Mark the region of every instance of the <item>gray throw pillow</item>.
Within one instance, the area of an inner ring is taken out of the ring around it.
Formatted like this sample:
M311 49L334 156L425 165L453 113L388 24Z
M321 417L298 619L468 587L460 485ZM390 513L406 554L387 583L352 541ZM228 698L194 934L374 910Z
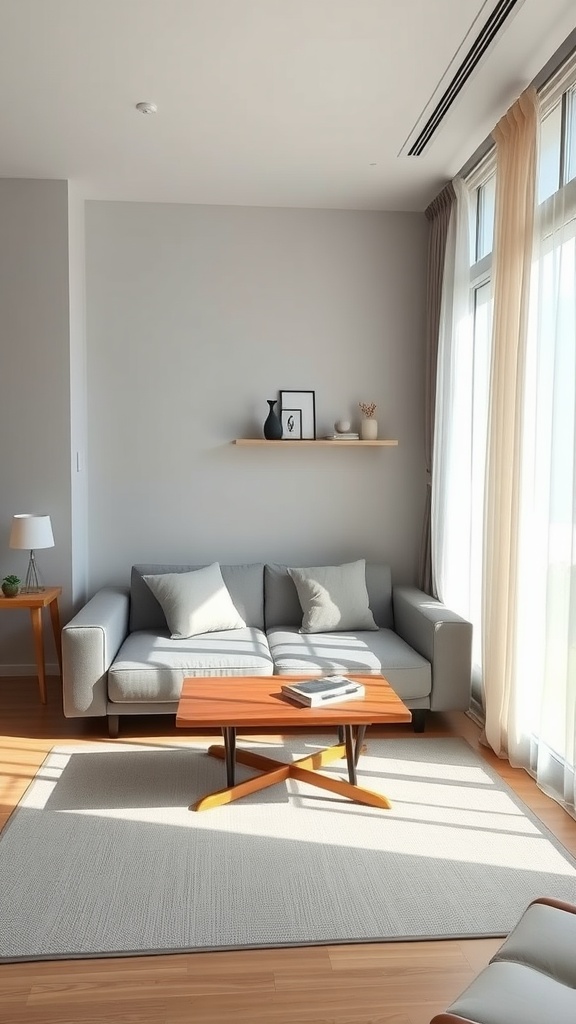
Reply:
M208 566L188 572L153 575L144 575L143 578L162 607L172 639L184 639L204 633L230 629L244 628L246 624L236 609L223 579L219 563L214 563Z
M369 606L369 599L366 584L365 559L340 565L308 568L289 568L288 571L295 584L303 613L303 620L299 632L304 633L334 632L352 630L374 630L378 629Z

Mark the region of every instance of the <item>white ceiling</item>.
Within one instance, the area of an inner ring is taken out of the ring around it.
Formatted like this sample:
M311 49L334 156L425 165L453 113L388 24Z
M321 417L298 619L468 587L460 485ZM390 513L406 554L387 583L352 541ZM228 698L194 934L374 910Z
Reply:
M452 108L423 156L410 158L401 152L416 126L422 126L497 0L0 0L0 177L69 178L87 198L196 203L372 209L421 210L470 157L509 106L576 26L575 0L523 0ZM156 115L141 115L134 107L139 100L157 103Z

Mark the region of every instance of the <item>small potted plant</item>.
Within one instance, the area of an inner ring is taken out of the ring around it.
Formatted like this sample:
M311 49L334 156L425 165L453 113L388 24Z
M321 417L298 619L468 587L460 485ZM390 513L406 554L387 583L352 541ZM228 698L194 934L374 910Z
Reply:
M5 597L13 597L17 596L20 590L21 581L20 578L15 575L7 575L2 582L2 591Z

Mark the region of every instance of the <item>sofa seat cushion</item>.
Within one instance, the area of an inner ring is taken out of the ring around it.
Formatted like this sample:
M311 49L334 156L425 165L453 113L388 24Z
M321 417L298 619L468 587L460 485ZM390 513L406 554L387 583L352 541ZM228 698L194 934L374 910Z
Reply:
M113 702L151 702L160 703L179 700L184 677L191 676L273 675L273 664L265 634L258 628L246 628L207 633L189 639L171 640L168 631L138 631L128 635L108 672L108 697Z
M304 674L309 675L320 675L336 672L340 673L383 674L402 700L418 700L429 696L431 689L431 665L391 630L387 629L341 633L301 634L296 628L280 627L266 631L276 673L282 675Z

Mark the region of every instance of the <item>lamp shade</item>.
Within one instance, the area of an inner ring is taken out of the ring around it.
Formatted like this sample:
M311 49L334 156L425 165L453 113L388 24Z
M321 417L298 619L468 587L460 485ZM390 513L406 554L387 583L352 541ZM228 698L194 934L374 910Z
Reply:
M46 548L54 546L54 539L49 515L35 514L18 514L13 517L9 543L10 548L19 549L33 549Z

